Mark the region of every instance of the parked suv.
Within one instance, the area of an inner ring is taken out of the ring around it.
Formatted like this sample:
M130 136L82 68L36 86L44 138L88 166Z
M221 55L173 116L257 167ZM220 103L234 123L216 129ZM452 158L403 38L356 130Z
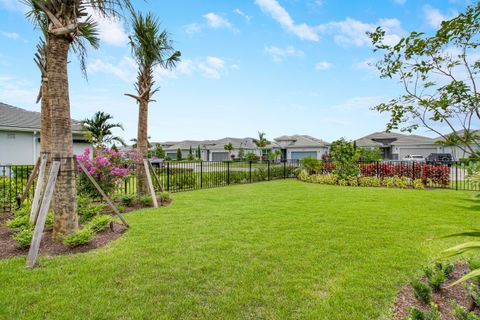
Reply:
M453 161L452 155L448 153L431 153L426 159L427 164L442 164L451 165Z

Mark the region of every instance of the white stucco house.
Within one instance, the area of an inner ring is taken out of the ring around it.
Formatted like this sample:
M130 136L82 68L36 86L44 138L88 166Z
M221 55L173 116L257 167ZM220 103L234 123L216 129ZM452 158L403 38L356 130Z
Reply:
M260 157L265 154L270 150L281 150L282 154L282 159L293 160L300 160L306 157L313 157L321 159L323 155L328 154L328 143L322 140L306 135L291 135L289 136L283 136L273 139L270 144L261 150L254 144L254 138L247 137L245 138L236 138L228 137L216 140L188 140L177 142L168 142L152 143L161 145L164 149L168 158L176 159L176 151L180 149L182 153L182 158L187 158L191 146L194 155L196 155L196 149L200 146L202 161L223 161L228 159L232 155L237 158L242 147L245 154L251 152ZM230 153L223 147L231 142L233 149Z
M0 165L34 165L40 154L40 113L26 110L2 103L0 103ZM82 154L86 147L92 147L85 138L79 121L72 120L72 135L74 151L75 154Z
M391 132L377 132L356 140L357 147L372 148L376 146L380 148L384 160L401 160L410 155L420 155L427 157L433 153L446 153L443 146L437 143L436 139L431 138L418 135L409 135Z

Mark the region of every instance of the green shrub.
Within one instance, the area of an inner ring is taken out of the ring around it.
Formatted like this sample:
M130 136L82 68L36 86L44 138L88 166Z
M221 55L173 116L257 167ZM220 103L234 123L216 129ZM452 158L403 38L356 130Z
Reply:
M362 187L377 187L381 185L381 182L379 178L375 177L359 177L358 180L358 185Z
M432 289L437 292L441 290L445 281L447 280L447 278L443 272L438 272L434 274L433 274L431 278L429 280L429 284Z
M68 235L63 238L63 244L69 247L74 247L82 245L87 243L93 239L94 233L93 231L88 228L84 228L70 235Z
M14 229L31 228L31 225L29 221L29 215L25 215L16 217L13 218L8 220L6 224L7 226L8 227Z
M436 262L435 265L435 270L438 272L442 272L447 278L451 278L452 275L454 271L454 266L452 263L448 263Z
M121 201L124 206L131 207L133 205L135 198L135 196L133 195L125 195L121 197Z
M97 205L93 203L91 199L83 197L77 197L77 206L78 214L80 218L80 222L85 222L89 221L94 217L101 214L103 211L105 205L103 204L99 204Z
M13 214L18 217L19 216L29 216L31 211L31 206L23 206L23 207L16 209L14 209Z
M348 185L351 186L358 186L359 184L358 179L356 177L352 177L348 179Z
M476 269L480 269L480 260L470 260L469 263L469 267L470 271L472 271ZM480 283L480 276L476 276L478 277L474 277L473 280L479 283Z
M320 173L323 167L323 162L313 157L307 157L301 160L300 159L299 166L300 170L303 171L307 172L309 174L315 174Z
M142 206L152 206L153 202L152 198L149 196L142 196L141 198L140 196L139 202L140 202Z
M480 320L480 317L476 316L473 312L469 312L467 311L461 306L455 303L453 305L453 309L452 313L457 320Z
M401 176L403 177L395 176L394 177L394 182L395 186L402 189L406 189L407 188L409 183L409 179L407 177Z
M125 207L121 205L117 205L117 209L120 213L124 213L126 209L125 208Z
M54 216L53 212L49 212L46 219L45 223L45 227L48 228L52 228L54 224Z
M106 215L101 215L94 217L86 226L86 228L90 229L92 232L96 233L105 230L106 228L112 220L110 216Z
M420 310L416 308L411 308L409 314L409 316L405 319L408 320L439 320L441 316L441 314L438 309L438 307L436 304L432 303L429 311L425 312L423 312Z
M394 188L395 186L395 178L393 177L385 177L383 180L383 184L384 182L385 187L390 188Z
M432 299L432 292L431 288L427 285L417 280L411 281L411 285L414 291L414 294L415 298L424 303L430 303Z
M348 181L344 179L339 179L338 181L338 185L343 186L348 186Z
M171 199L170 194L169 192L161 192L159 195L160 200L163 201Z
M425 186L422 179L417 179L413 180L413 185L414 189L424 189L425 187Z
M19 243L20 247L25 248L31 247L30 246L33 236L33 232L32 228L23 228L13 234L12 238Z

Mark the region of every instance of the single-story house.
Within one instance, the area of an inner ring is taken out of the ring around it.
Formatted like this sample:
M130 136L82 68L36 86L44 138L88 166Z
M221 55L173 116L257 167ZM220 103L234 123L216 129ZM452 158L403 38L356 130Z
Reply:
M299 160L308 157L313 157L321 159L323 155L328 154L328 143L322 140L306 135L293 135L291 136L283 136L276 138L261 151L255 144L254 139L249 137L243 138L233 138L229 137L216 140L206 140L202 141L192 140L187 140L179 142L163 142L159 143L164 149L167 157L176 159L177 150L180 149L182 153L182 158L187 158L191 146L194 156L196 156L198 146L200 146L202 161L223 161L229 159L231 155L237 158L242 147L245 154L252 152L258 156L266 155L269 150L282 150L282 159L293 160ZM225 150L224 146L231 143L234 149L230 152Z
M447 146L442 144L442 142L446 139L441 136L435 139L435 140L442 148L442 153L449 153L452 155L453 159L458 160L462 158L468 158L471 154L471 152L467 146ZM480 151L480 140L479 142L472 144L471 147L474 151ZM465 133L461 130L456 132L457 135L461 136ZM480 134L478 130L474 130L473 134L478 135ZM447 135L448 136L451 134Z
M273 149L280 149L282 153L282 159L293 160L300 160L307 157L312 157L318 159L322 159L323 155L328 155L329 149L329 144L323 140L312 137L308 135L286 135L275 138L272 143Z
M201 141L193 140L187 140L179 142L167 142L159 143L165 150L166 157L170 157L172 159L176 159L177 150L180 149L182 153L182 158L186 158L188 155L191 147L193 155L196 156L198 147L200 147L201 155L201 160L206 161L223 161L229 159L231 155L238 157L240 148L244 148L244 154L252 152L259 156L260 156L260 152L254 143L252 138L230 138L229 137L216 140L205 140ZM230 152L224 149L224 146L231 143L234 149Z
M34 165L40 155L40 113L23 109L2 103L0 103L0 165ZM85 149L91 146L85 138L79 121L72 120L72 134L74 153L81 154Z
M443 146L436 143L436 139L431 138L418 135L409 135L392 132L377 132L356 140L356 146L373 149L376 145L381 150L383 159L386 160L401 160L410 155L420 155L427 157L432 153L444 153Z

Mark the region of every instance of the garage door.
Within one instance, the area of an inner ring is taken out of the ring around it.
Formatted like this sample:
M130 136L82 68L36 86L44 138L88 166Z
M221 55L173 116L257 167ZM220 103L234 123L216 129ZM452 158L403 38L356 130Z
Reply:
M212 153L212 161L223 161L228 160L228 152L216 152Z
M315 151L309 151L307 152L292 152L291 155L291 159L294 160L301 160L305 158L310 157L317 158L317 152Z
M421 155L425 157L425 158L429 156L432 153L438 153L437 148L401 148L400 151L399 156L399 160L401 160L407 156L408 155Z

